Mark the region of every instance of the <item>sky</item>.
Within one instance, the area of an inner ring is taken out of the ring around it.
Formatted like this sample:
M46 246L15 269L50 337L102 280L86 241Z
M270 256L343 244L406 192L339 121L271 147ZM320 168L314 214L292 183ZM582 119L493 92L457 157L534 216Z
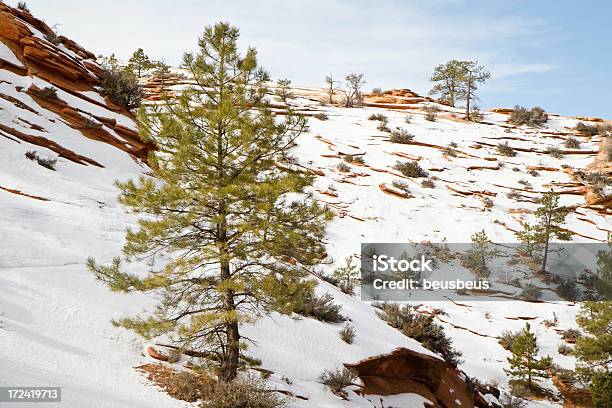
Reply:
M379 0L375 1L347 0L221 0L117 0L94 1L72 0L28 0L30 11L51 25L57 24L58 31L97 54L114 54L125 60L139 46L151 57L176 66L180 64L184 51L197 51L197 40L206 25L225 20L241 30L240 47L253 46L257 48L260 64L275 78L290 78L295 85L324 86L324 76L330 74L340 79L350 72L365 73L366 89L408 88L425 95L433 85L428 81L434 66L451 59L475 59L490 71L491 79L479 89L480 107L540 106L552 113L612 118L612 28L610 21L612 2L605 0L576 1L558 0Z

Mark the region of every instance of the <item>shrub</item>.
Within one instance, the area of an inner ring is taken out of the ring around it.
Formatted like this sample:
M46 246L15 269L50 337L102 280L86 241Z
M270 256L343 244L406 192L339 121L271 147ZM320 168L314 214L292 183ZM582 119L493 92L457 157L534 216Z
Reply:
M55 45L58 45L60 42L59 35L54 31L51 32L46 34L45 33L44 37L46 40Z
M430 189L435 187L435 184L433 180L429 179L426 179L421 182L421 187L426 188L430 188Z
M190 402L194 402L205 396L205 391L206 384L199 375L188 371L181 371L170 376L165 384L164 384L166 392L171 396L178 399Z
M559 354L564 355L571 355L573 351L573 348L570 346L564 343L563 343L559 345L557 350Z
M380 122L377 127L377 131L378 130L382 132L390 132L390 130L388 126L388 121L385 117L385 120L380 121Z
M546 153L552 157L559 159L563 157L564 155L563 153L558 147L554 146L550 146L546 148Z
M475 122L481 122L484 118L484 114L480 109L476 107L473 111L470 112L470 120L474 121Z
M514 189L508 193L506 193L506 197L507 197L512 200L519 200L523 197L519 191Z
M341 306L333 302L333 296L329 294L326 294L320 297L313 293L311 293L305 296L302 308L295 312L303 316L315 318L317 320L332 323L340 323L346 320L346 318L340 314Z
M383 94L383 93L382 89L377 87L378 88L373 88L371 93L374 95L379 96Z
M404 122L408 124L410 124L412 121L412 116L413 115L409 114L404 117Z
M527 283L523 288L522 293L521 291L520 297L524 300L528 301L532 301L539 300L542 296L542 289L530 283Z
M522 125L524 124L535 127L539 127L543 124L548 121L548 115L543 109L539 107L535 107L530 110L528 110L525 108L517 105L512 112L508 121L510 123L516 125Z
M522 333L519 332L503 331L498 342L504 349L510 351L516 338Z
M393 180L392 185L393 187L401 190L407 193L409 193L409 187L408 183L402 180Z
M452 157L457 157L457 152L449 143L449 146L444 147L443 150L442 150L445 155ZM455 146L456 148L456 145Z
M312 116L315 118L322 121L328 120L329 118L327 114L321 112L314 115Z
M37 92L37 95L42 98L54 100L60 99L58 97L56 88L52 87L44 87Z
M40 165L46 168L51 170L55 170L55 166L57 162L57 159L45 158L38 156L36 151L29 151L25 153L25 157L31 160L35 160Z
M345 367L332 369L328 370L324 370L320 376L320 379L323 384L330 388L333 393L340 396L346 396L346 393L343 389L348 386L353 384L357 377L356 373L352 370Z
M344 161L348 163L357 163L361 164L365 163L364 157L360 155L356 155L346 154L344 157Z
M602 172L596 171L595 172L591 172L585 176L585 181L590 184L601 187L610 185L612 182L609 177L608 177L604 174Z
M397 129L393 131L392 130L390 138L390 142L404 144L409 142L414 139L414 135L409 133L409 132L404 129Z
M562 335L562 339L568 343L575 343L577 339L581 337L582 335L580 331L572 328L573 329L568 329L563 332Z
M528 173L530 175L533 177L535 177L539 176L539 173L535 170L529 170Z
M576 130L581 133L588 136L593 136L597 134L598 134L599 130L598 126L594 125L589 125L582 122L578 122L576 126Z
M352 344L354 339L356 335L356 331L354 327L348 323L343 326L339 333L341 339L348 344Z
M86 118L84 122L83 126L88 129L93 129L98 130L96 129L101 129L103 125L95 120L94 120L90 118Z
M527 180L523 179L522 179L517 182L525 187L525 188L529 189L533 188L532 187L531 183Z
M428 121L435 122L437 119L437 112L440 110L434 106L425 106L427 107L423 108L426 113L425 114L425 119Z
M337 169L341 172L347 172L351 171L351 167L346 164L347 163L342 162L337 165Z
M22 11L29 13L30 13L30 11L25 1L19 1L17 5L17 8Z
M580 147L581 142L576 138L572 136L565 140L564 145L566 148L573 149L579 149Z
M405 335L419 341L426 348L440 355L450 364L455 366L459 364L461 353L452 348L452 340L447 337L444 332L442 327L434 322L434 317L430 315L422 315L415 311L413 306L408 305L402 306L395 304L385 303L379 306L380 310L377 313L380 318L385 321L391 326L399 330Z
M522 398L516 397L512 395L508 394L504 394L506 395L501 396L499 400L498 400L502 407L503 408L523 408L527 406L527 401Z
M393 169L397 170L403 175L407 177L412 177L416 178L427 177L428 173L415 161L411 162L398 162L393 166Z
M368 118L368 120L375 121L379 121L383 122L384 121L388 121L387 117L383 114L379 113L372 113Z
M577 300L579 293L578 288L575 281L571 279L565 279L560 282L557 288L558 293L560 297L566 300L570 301Z
M220 382L216 384L212 393L201 406L203 408L277 408L286 407L288 402L286 398L280 396L267 386L264 382L253 377L249 377L244 379L236 379L230 382Z
M497 146L497 150L501 155L509 157L513 157L517 155L514 149L510 146L509 146L508 142L503 142L505 143L499 143Z
M493 207L494 203L492 199L488 197L484 197L482 201L484 205L485 208L489 208Z
M109 98L114 103L128 110L132 110L140 106L144 95L142 87L138 83L135 77L124 70L114 69L105 69L101 75L100 88L100 94Z

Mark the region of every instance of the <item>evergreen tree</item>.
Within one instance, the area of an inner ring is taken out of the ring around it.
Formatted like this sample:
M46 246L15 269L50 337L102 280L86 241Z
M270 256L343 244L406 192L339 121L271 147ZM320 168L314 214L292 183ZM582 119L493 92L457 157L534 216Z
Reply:
M484 229L479 232L474 233L471 237L472 245L467 255L469 263L472 269L479 278L487 278L490 273L487 266L487 262L497 257L499 253L494 247L494 245L488 237Z
M439 65L434 68L434 72L430 80L435 83L430 93L432 95L440 95L443 100L450 104L450 106L455 107L456 102L465 91L464 80L463 76L464 72L461 61L455 60L451 60L447 62Z
M513 377L517 377L523 380L526 379L529 387L532 387L534 379L540 378L544 379L549 378L548 370L552 364L552 360L549 356L541 358L537 357L539 350L535 334L531 332L529 323L526 323L525 328L513 339L511 351L513 356L507 359L510 364L510 369L504 370L509 375Z
M287 102L287 99L292 98L295 96L291 90L290 86L291 84L291 80L287 79L279 79L277 82L277 87L275 91L275 93L283 102Z
M149 58L144 52L142 48L140 48L133 53L128 62L128 70L134 74L137 78L141 78L144 71L154 67L154 63L151 62Z
M139 116L142 138L158 146L149 159L150 175L118 184L121 191L120 202L133 212L141 215L136 230L128 230L123 251L126 260L149 260L147 272L138 275L122 271L119 257L109 266L98 265L91 257L87 263L91 271L114 291L148 293L160 300L152 316L126 318L114 322L149 338L166 334L177 346L194 348L210 356L210 363L218 363L219 380L229 381L236 377L242 346L239 323L253 321L259 314L274 310L287 314L299 308L303 299L313 293L313 282L306 279L305 265L314 265L323 254L322 241L330 212L316 203L308 191L314 178L298 168L290 154L297 138L306 128L305 118L290 113L282 119L275 117L268 107L264 83L269 77L257 64L255 49L249 47L244 56L238 53L239 30L225 23L206 27L199 41L199 54L185 53L184 66L191 71L197 85L184 91L177 99L158 107L140 110Z
M359 270L357 266L353 263L353 256L345 257L345 266L335 269L332 276L336 279L341 290L345 293L349 294L353 294L355 284L359 281Z
M460 66L461 66L463 87L464 91L459 95L461 99L466 101L466 119L470 121L470 110L472 103L478 100L476 93L479 84L486 82L490 77L490 73L485 70L484 66L480 65L475 61L461 61Z
M345 99L344 101L345 107L360 107L363 102L362 88L366 83L363 72L362 74L351 73L345 76L346 83L344 92L345 94Z
M567 217L569 210L565 207L559 205L559 194L552 191L542 194L541 205L535 212L537 222L533 225L523 223L523 231L520 231L515 234L520 241L533 249L542 247L540 268L540 272L545 272L549 251L550 240L554 239L567 240L571 239L572 233L561 227Z
M578 360L577 369L584 379L589 382L594 404L599 408L612 406L612 301L587 301L582 304L580 312L577 317L576 321L587 334L577 338L574 353Z

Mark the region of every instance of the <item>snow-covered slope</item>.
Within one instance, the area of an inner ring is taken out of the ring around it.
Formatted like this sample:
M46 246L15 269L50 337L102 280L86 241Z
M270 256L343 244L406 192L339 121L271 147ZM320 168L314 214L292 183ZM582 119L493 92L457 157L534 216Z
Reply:
M154 360L143 351L149 344L131 332L111 326L110 319L150 309L153 301L140 296L111 294L85 269L85 259L92 254L103 263L120 251L125 229L136 221L117 204L114 180L132 178L147 171L142 159L147 148L135 138L136 125L128 113L105 101L96 89L96 63L92 55L68 40L53 45L44 39L45 24L28 15L0 4L1 27L19 27L9 32L0 29L0 337L0 386L63 386L63 407L182 407L190 404L172 399L149 382L134 367ZM354 109L322 105L323 89L301 87L289 103L306 114L326 113L328 120L310 118L310 131L301 136L296 154L302 165L319 174L315 184L320 199L330 205L339 215L329 226L327 264L320 268L325 273L342 264L345 256L358 255L361 242L410 242L432 241L467 242L473 232L484 228L495 242L511 242L520 220L529 220L536 205L532 200L551 188L562 193L562 204L575 206L566 226L581 240L603 241L611 227L606 206L587 196L589 190L572 177L573 170L592 167L601 140L574 135L577 119L555 116L541 129L510 127L503 113L487 112L483 124L464 122L456 110L440 105L437 122L425 121L424 104L432 104L425 98L387 95L387 99L368 99L370 107ZM427 355L432 353L379 320L373 308L321 280L317 291L331 293L358 333L353 344L346 344L337 336L341 325L277 315L262 317L256 324L243 327L243 332L256 340L247 353L262 360L262 368L272 371L269 380L274 386L305 398L291 401L294 407L372 407L372 403L350 390L347 401L335 396L317 380L323 370L358 361L402 347ZM549 354L564 367L573 368L573 358L557 354L560 330L573 327L578 306L569 303L479 302L425 304L421 309L441 308L447 313L437 317L463 354L462 370L469 376L507 386L506 352L496 341L503 330L518 330L529 319L540 337L542 354ZM405 178L391 168L397 160L417 160L436 180L434 189L421 187L420 180ZM368 118L373 112L387 115L390 129L400 127L415 135L412 144L396 144ZM560 146L570 134L583 139L581 147L558 160L544 153L548 146ZM385 397L384 406L423 407L424 397L413 394ZM363 154L364 164L349 164L350 172L340 172L337 167L346 154ZM39 157L58 159L53 171L24 156L34 149ZM501 140L518 149L516 157L499 156L495 148ZM37 95L37 89L56 87L59 100L45 100ZM398 178L409 184L409 198L403 197L391 185ZM556 329L541 324L554 314L560 319ZM442 149L452 142L458 143L454 157ZM514 190L521 192L518 201L505 195ZM84 118L98 122L94 133ZM533 402L532 406L558 406L547 402ZM67 71L60 67L75 64ZM379 405L379 397L369 397Z

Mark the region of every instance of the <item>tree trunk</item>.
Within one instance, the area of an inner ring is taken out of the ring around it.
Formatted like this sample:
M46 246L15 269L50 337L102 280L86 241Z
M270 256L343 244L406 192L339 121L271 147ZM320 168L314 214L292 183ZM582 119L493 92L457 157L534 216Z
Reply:
M546 228L545 241L545 245L543 257L540 272L542 274L546 272L547 257L548 253L550 236L550 219L549 217Z
M239 361L239 345L240 337L238 323L235 317L236 308L234 300L235 295L233 290L227 290L223 295L223 311L227 314L229 314L229 318L226 318L225 326L226 334L225 355L221 365L219 376L219 381L228 382L236 378ZM226 281L231 279L230 261L226 259L225 248L226 243L224 241L221 245L221 281ZM224 229L221 235L225 235L226 231Z
M466 120L470 121L470 111L471 91L471 78L472 77L468 78L467 84L466 111Z

